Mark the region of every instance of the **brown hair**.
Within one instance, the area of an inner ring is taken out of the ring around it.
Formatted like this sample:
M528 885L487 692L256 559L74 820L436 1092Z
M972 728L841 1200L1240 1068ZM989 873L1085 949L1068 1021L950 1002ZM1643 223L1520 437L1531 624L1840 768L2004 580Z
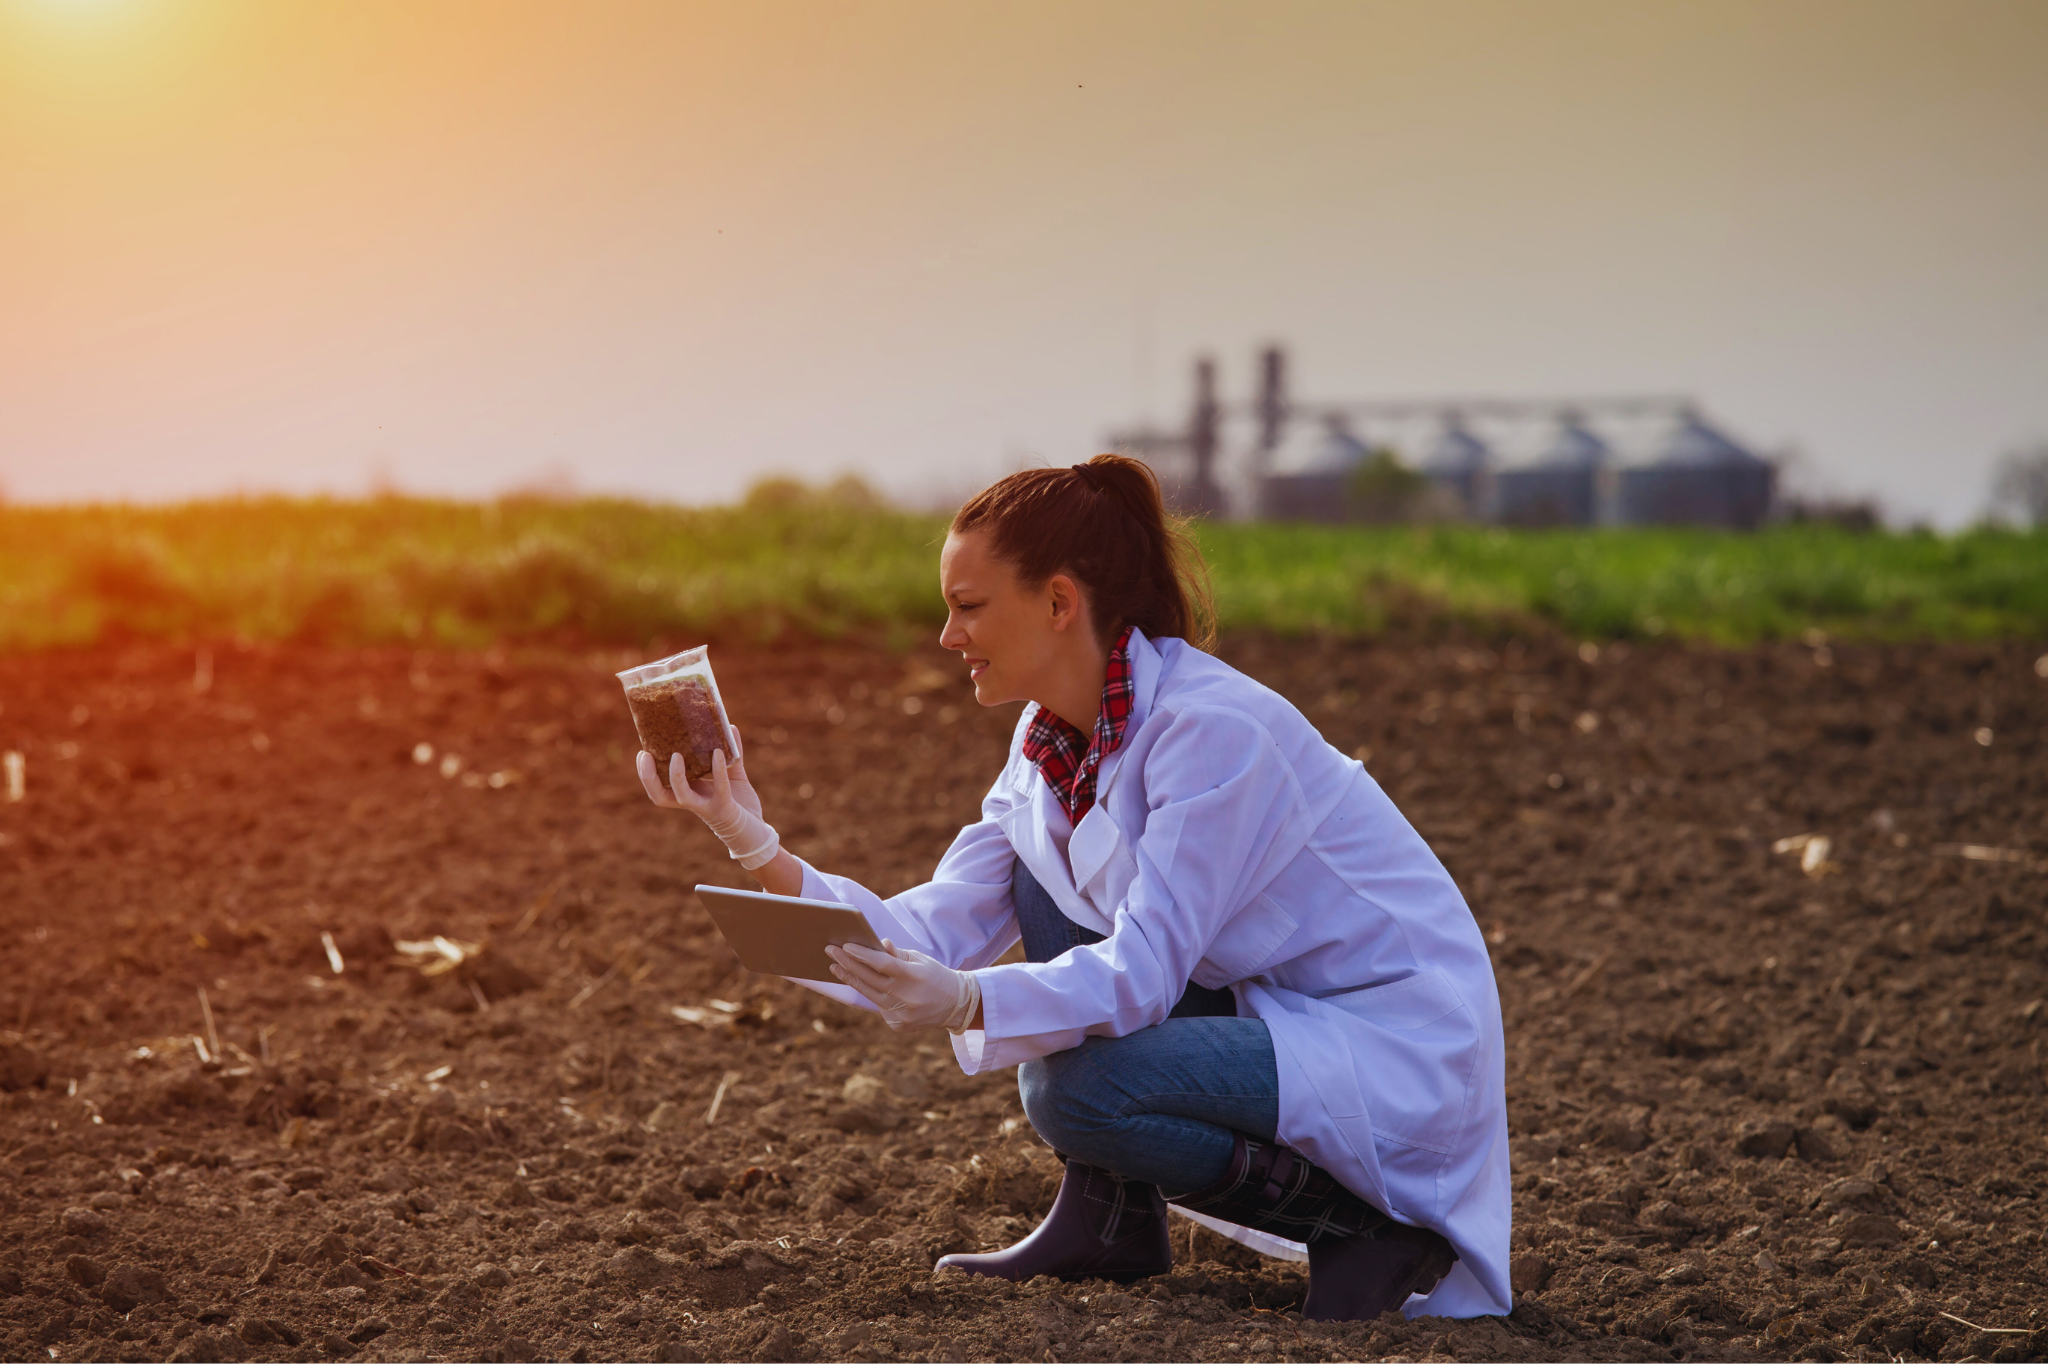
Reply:
M1106 642L1131 625L1153 638L1177 637L1205 650L1214 646L1214 610L1206 566L1184 520L1166 512L1156 476L1145 462L1113 454L1102 454L1072 467L1023 470L996 482L966 503L952 519L951 533L988 532L991 550L1034 589L1061 571L1072 576L1085 592L1099 637Z

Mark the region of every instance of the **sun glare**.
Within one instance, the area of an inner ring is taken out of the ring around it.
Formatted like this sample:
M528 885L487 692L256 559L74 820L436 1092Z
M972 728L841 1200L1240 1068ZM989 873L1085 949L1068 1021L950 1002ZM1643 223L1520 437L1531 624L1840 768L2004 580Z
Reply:
M134 95L168 72L177 70L208 45L225 12L218 6L171 5L159 0L0 0L0 80L12 84L11 94L62 101L76 99L102 100Z
M0 0L0 8L10 9L46 26L83 34L131 19L149 0Z

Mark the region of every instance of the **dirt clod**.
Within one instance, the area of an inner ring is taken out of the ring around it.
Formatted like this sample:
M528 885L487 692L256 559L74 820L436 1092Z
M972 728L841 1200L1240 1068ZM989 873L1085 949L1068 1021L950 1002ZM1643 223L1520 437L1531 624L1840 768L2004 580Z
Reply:
M1770 1117L1747 1121L1737 1130L1736 1149L1740 1155L1758 1158L1776 1159L1785 1156L1795 1140L1796 1130L1793 1124L1782 1118Z
M1894 1219L1871 1213L1843 1214L1829 1224L1843 1245L1851 1248L1895 1245L1901 1240L1903 1233Z
M88 1289L96 1289L105 1281L107 1274L105 1267L97 1260L81 1254L75 1254L65 1258L64 1267L67 1274L74 1282Z
M1518 1293L1529 1293L1539 1291L1548 1284L1554 1268L1545 1257L1524 1251L1511 1259L1511 1277L1513 1289Z
M0 1042L0 1091L19 1091L42 1085L49 1075L48 1062L39 1050L19 1042Z
M173 1364L201 1364L205 1361L237 1361L246 1358L246 1352L239 1338L226 1331L198 1331L187 1338L181 1347L169 1357Z
M170 1295L165 1275L157 1269L124 1263L110 1272L100 1290L101 1301L113 1312L125 1314L141 1304L160 1302Z
M667 1278L671 1268L666 1259L643 1245L631 1245L615 1254L609 1262L610 1271L635 1289L645 1289Z
M359 1345L367 1342L391 1331L394 1327L388 1319L378 1316L373 1316L364 1320L349 1333L348 1339Z

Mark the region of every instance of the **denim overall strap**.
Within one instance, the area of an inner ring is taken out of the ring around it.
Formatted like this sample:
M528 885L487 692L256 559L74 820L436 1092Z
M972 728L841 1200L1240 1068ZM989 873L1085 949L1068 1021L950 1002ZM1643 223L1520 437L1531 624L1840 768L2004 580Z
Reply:
M1051 962L1077 946L1101 942L1105 936L1068 919L1019 858L1014 864L1012 884L1013 904L1028 962ZM1209 989L1190 982L1168 1017L1236 1017L1235 996L1227 989Z

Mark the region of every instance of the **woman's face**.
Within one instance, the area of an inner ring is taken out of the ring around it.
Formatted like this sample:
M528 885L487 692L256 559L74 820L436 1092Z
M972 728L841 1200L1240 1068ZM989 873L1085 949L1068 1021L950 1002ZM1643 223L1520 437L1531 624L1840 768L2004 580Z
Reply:
M1012 567L989 552L984 534L949 534L941 554L941 584L949 615L941 637L942 647L959 652L967 663L979 703L985 706L1042 698L1064 672L1077 646L1086 651L1093 641L1085 603L1073 579L1059 573L1035 590L1023 584Z

